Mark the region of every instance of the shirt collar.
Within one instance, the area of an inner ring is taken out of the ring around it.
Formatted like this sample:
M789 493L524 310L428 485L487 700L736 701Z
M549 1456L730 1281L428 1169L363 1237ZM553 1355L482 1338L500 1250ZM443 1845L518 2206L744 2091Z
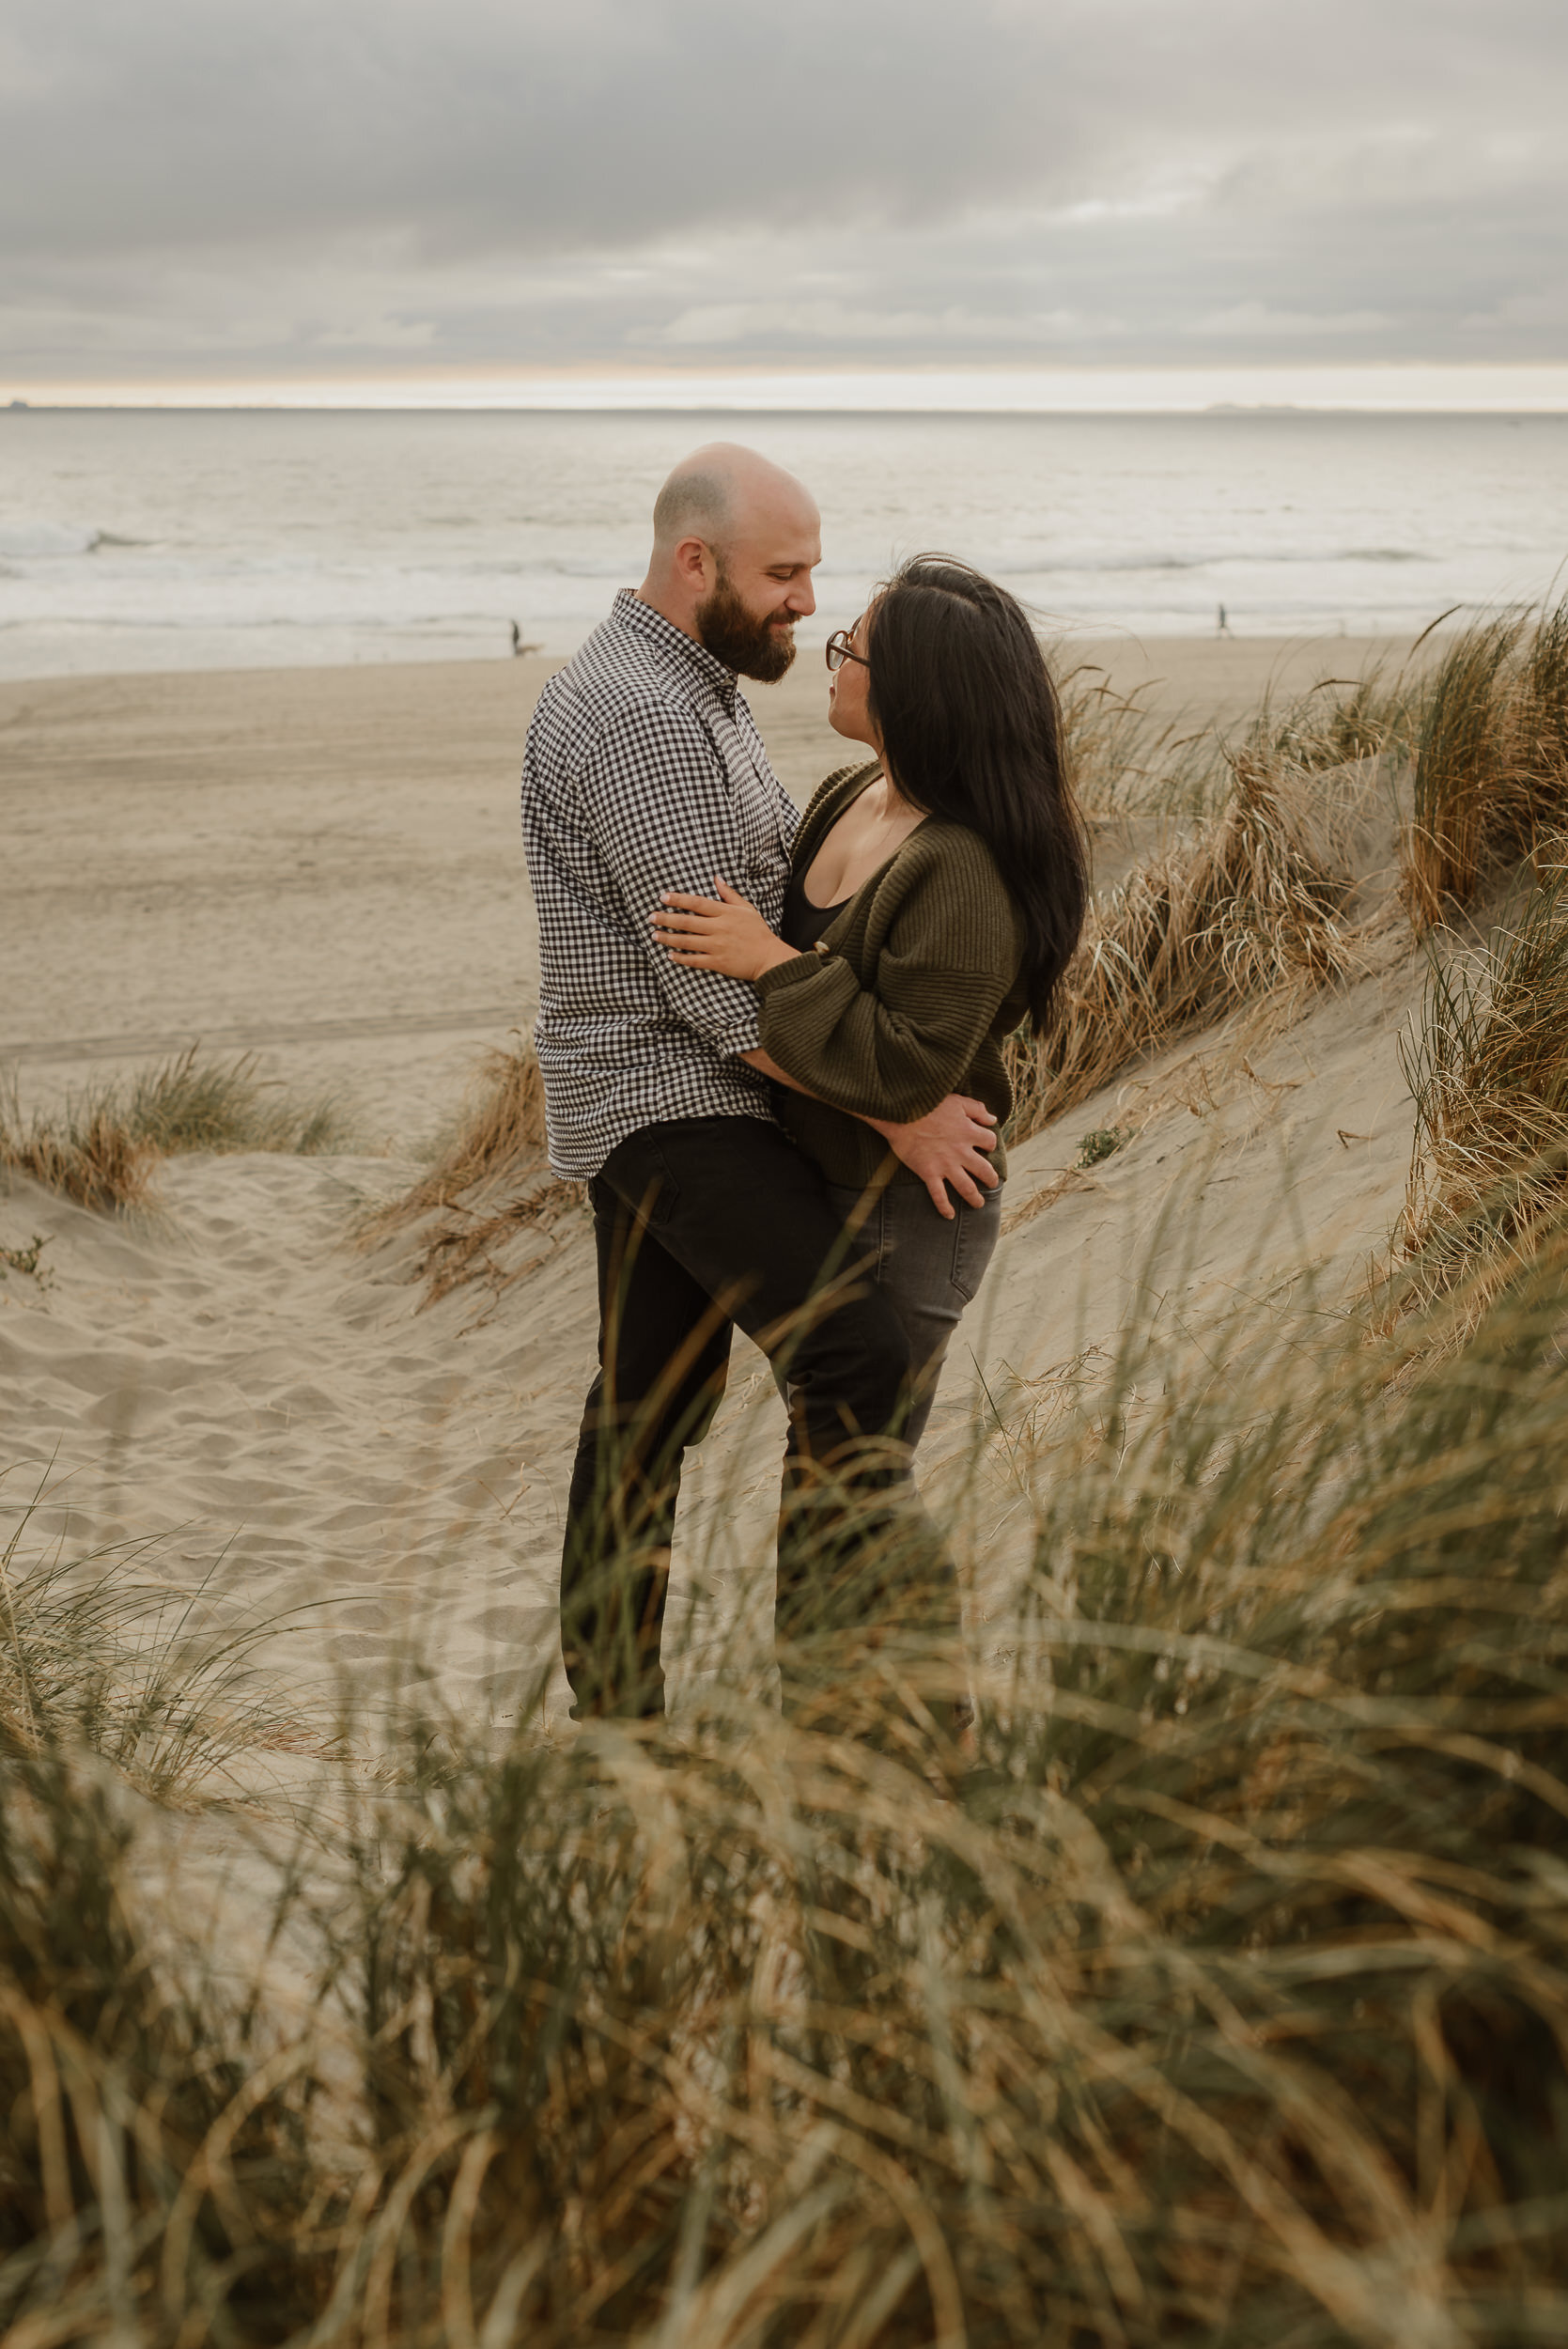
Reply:
M617 623L644 636L668 658L680 662L694 677L708 684L721 699L728 714L733 718L738 681L736 673L710 654L706 648L628 588L617 592L612 613Z

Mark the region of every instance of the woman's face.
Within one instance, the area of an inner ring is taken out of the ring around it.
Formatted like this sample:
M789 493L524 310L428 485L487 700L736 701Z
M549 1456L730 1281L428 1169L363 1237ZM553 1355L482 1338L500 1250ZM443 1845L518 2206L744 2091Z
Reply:
M859 659L847 659L829 678L829 721L834 730L846 739L862 742L880 753L882 742L867 713L869 672L864 662L869 647L869 614L863 614L846 632L850 646Z

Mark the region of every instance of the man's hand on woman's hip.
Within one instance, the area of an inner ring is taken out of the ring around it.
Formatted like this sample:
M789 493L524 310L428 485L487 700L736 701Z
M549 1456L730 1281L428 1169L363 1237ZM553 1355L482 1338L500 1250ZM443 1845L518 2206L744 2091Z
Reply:
M949 1095L923 1119L908 1123L866 1119L887 1141L898 1159L924 1182L939 1214L952 1221L956 1212L949 1195L948 1185L971 1207L983 1206L986 1193L997 1187L1001 1179L986 1154L997 1147L996 1119L982 1101L969 1097Z

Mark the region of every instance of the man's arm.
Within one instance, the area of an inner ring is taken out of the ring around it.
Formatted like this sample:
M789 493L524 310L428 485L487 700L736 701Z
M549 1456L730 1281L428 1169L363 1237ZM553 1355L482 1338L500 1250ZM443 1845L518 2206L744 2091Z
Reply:
M982 1101L967 1096L949 1095L921 1120L901 1123L849 1111L885 1138L893 1153L924 1183L933 1203L943 1217L952 1220L955 1213L946 1188L950 1183L971 1207L983 1206L986 1191L996 1188L1000 1179L985 1154L996 1148L996 1119ZM739 1056L763 1074L809 1098L821 1098L779 1066L765 1050L759 1048Z
M655 701L625 711L600 730L580 774L582 811L595 842L623 897L629 934L644 946L653 976L670 1010L721 1057L739 1057L758 1044L760 1012L755 991L746 983L716 973L683 970L651 946L643 910L680 873L679 887L706 885L714 870L743 870L746 858L728 780L718 753L695 713Z

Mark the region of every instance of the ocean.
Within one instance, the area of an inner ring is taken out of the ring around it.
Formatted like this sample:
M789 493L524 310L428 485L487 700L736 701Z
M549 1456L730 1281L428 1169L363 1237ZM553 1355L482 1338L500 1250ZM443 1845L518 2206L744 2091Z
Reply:
M505 653L511 626L546 653L567 653L600 618L615 588L641 578L656 485L683 451L706 438L741 437L801 474L823 506L825 552L809 644L857 614L873 582L903 554L931 547L960 554L1003 580L1052 628L1153 635L1213 631L1221 604L1235 634L1375 633L1419 630L1452 605L1468 611L1547 595L1568 551L1568 416L1225 411L1183 414L926 414L0 410L0 677L467 657Z

